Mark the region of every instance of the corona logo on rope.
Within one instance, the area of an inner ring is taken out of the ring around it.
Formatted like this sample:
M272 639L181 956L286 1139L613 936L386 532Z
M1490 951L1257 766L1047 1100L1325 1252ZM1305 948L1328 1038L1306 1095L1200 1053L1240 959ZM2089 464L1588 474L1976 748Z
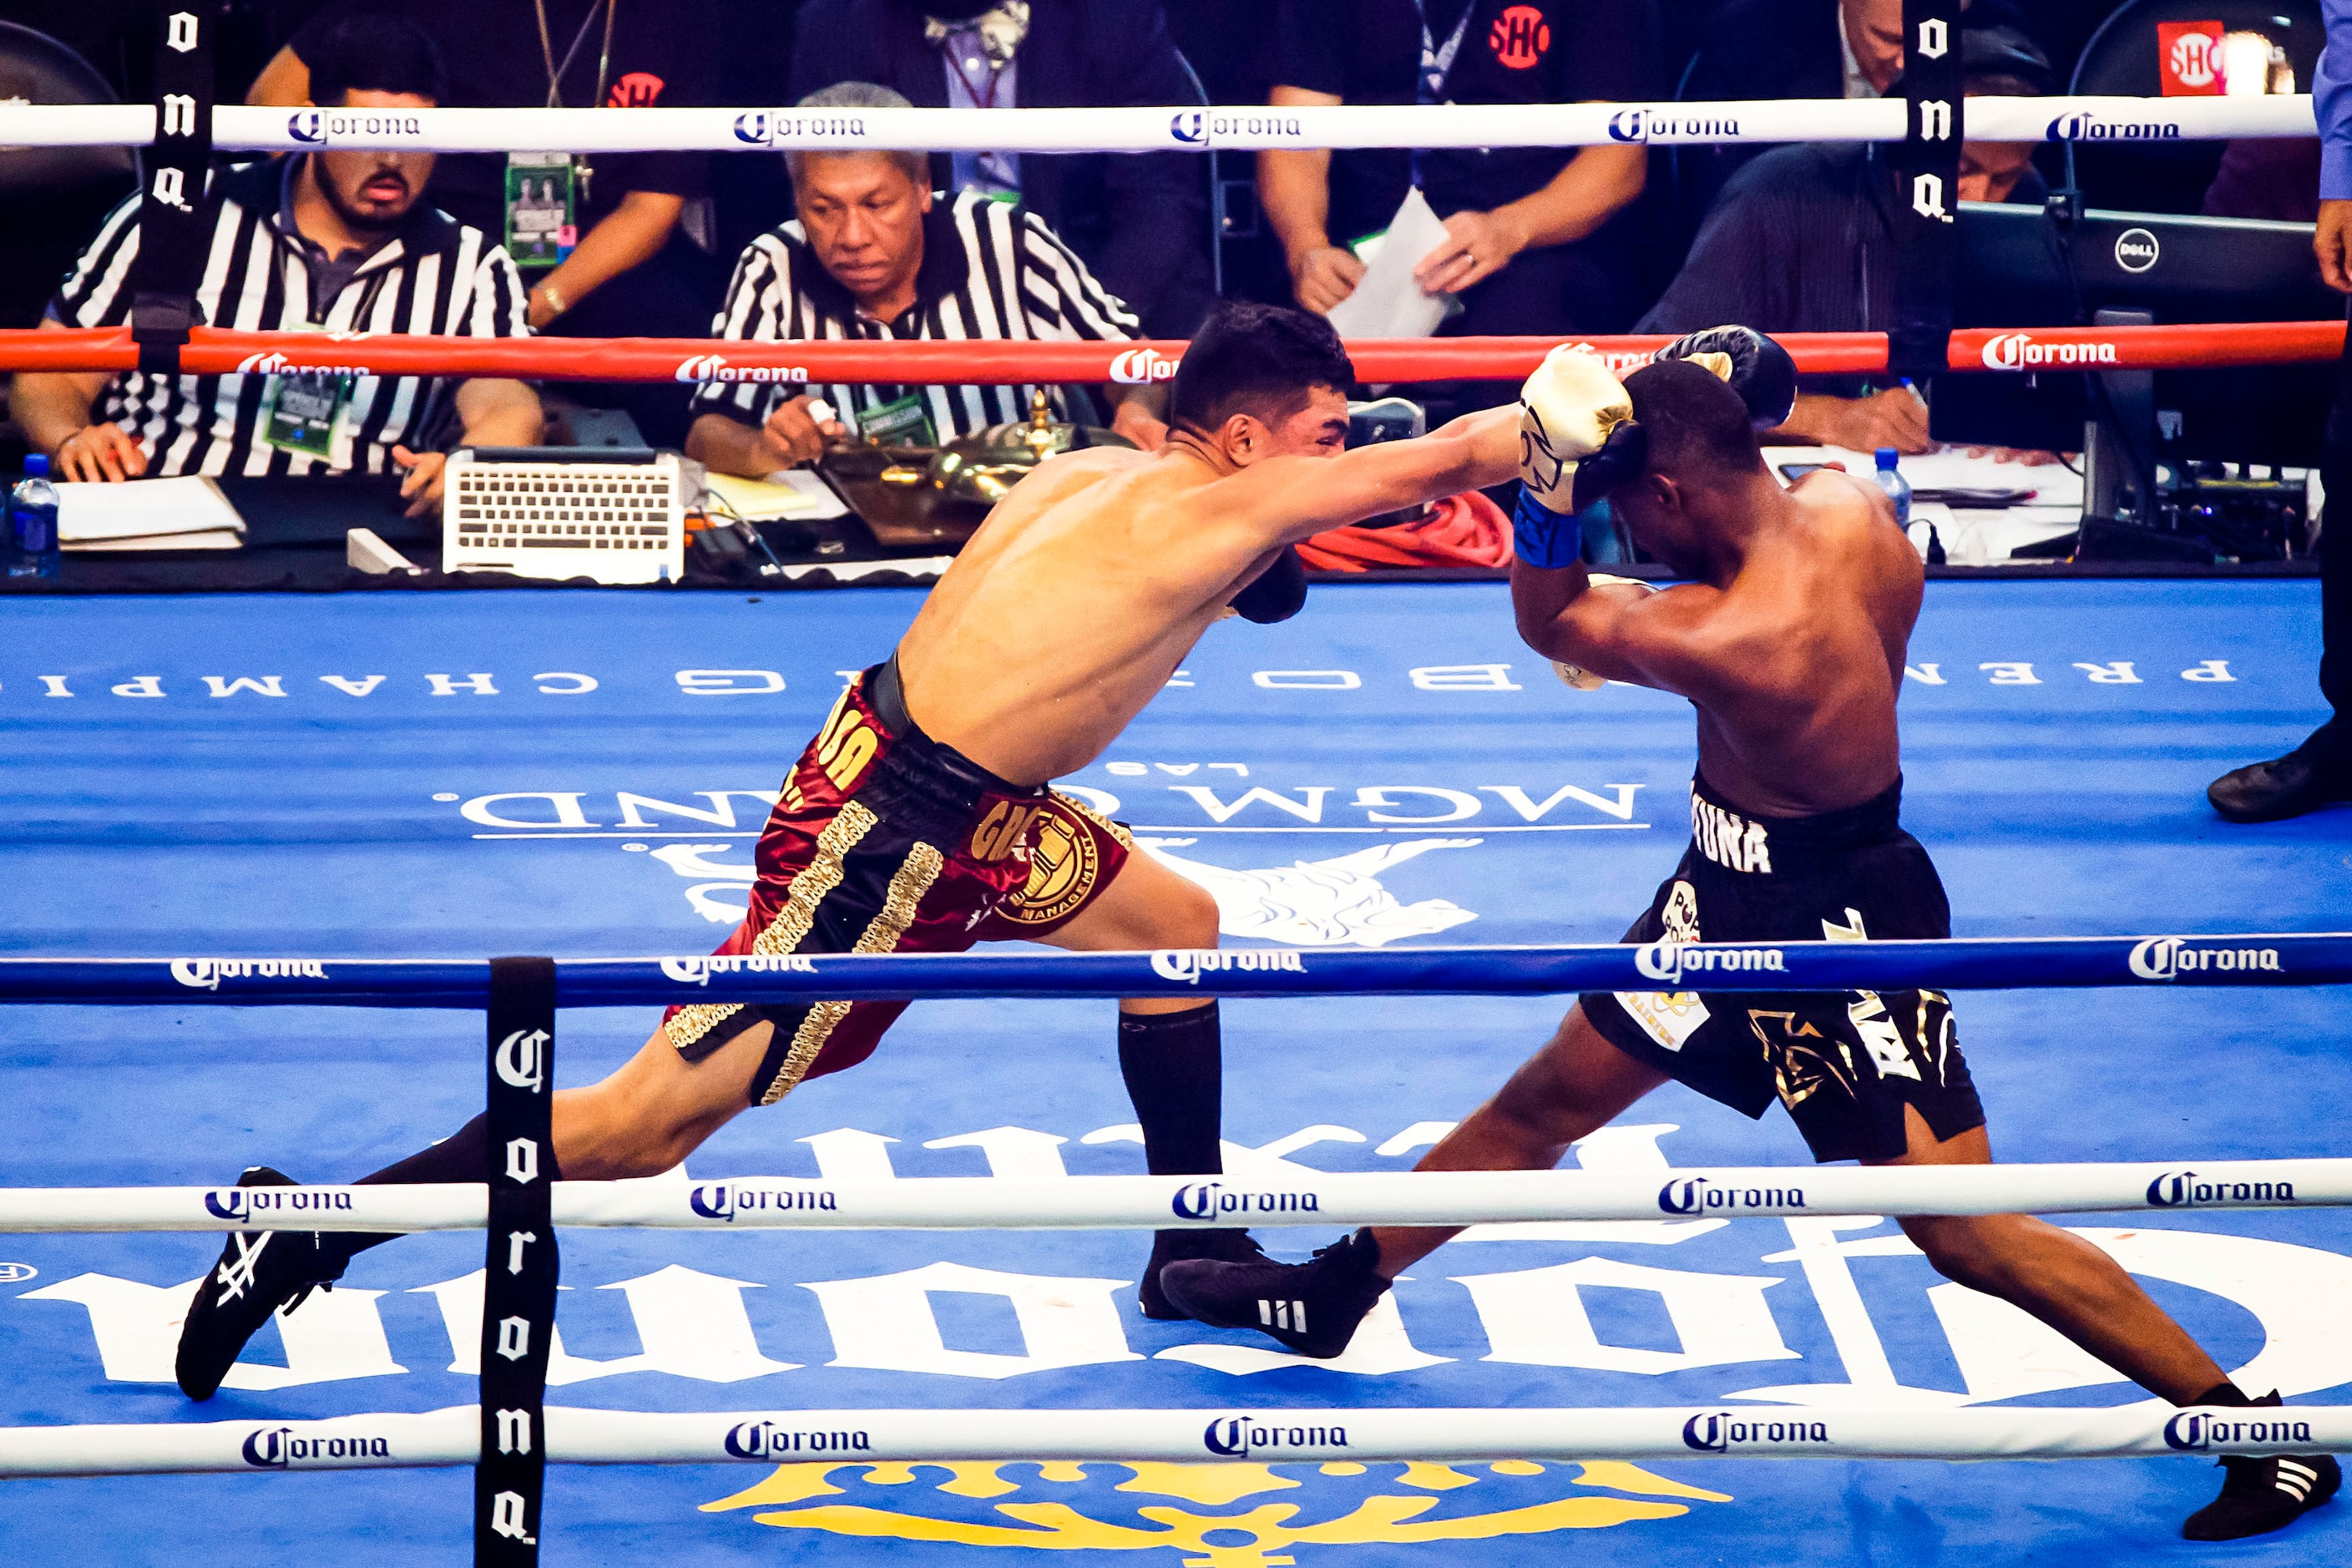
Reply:
M1245 1214L1263 1215L1288 1213L1319 1214L1319 1195L1311 1192L1247 1192L1226 1189L1220 1182L1181 1185L1171 1199L1171 1210L1177 1218L1197 1220Z
M1808 1206L1803 1188L1738 1188L1717 1185L1703 1176L1670 1182L1660 1189L1658 1202L1661 1211L1669 1215L1685 1215L1705 1212L1744 1209L1759 1210L1802 1209Z
M688 1204L694 1213L705 1218L732 1220L741 1215L765 1212L838 1212L838 1195L830 1190L808 1187L760 1188L738 1183L696 1184L688 1191Z
M783 1429L766 1420L742 1422L730 1428L723 1440L727 1452L738 1458L753 1459L803 1453L871 1452L872 1444L866 1431L800 1432Z
M2258 1445L2312 1444L2310 1422L2284 1417L2248 1418L2238 1410L2222 1414L2203 1410L2183 1410L2170 1416L2162 1432L2167 1447L2180 1452L2201 1452Z
M2184 130L2178 121L2114 121L2089 112L2076 112L2053 118L2045 131L2045 139L2053 142L2126 141L2169 141L2181 139Z
M389 139L422 141L425 134L423 119L412 114L357 113L310 109L293 112L288 122L288 137L305 147L326 147L340 138L358 138L376 142Z
M2029 332L2000 333L1988 340L1980 356L1986 369L2012 371L2065 365L2116 364L2118 350L2113 342L2039 342Z
M1682 1435L1685 1445L1695 1451L1722 1454L1736 1447L1793 1445L1825 1445L1833 1442L1824 1421L1801 1419L1761 1420L1746 1412L1717 1411L1695 1414L1684 1426Z
M818 972L814 959L807 955L723 954L702 957L662 958L658 964L665 977L682 984L707 985L710 975L740 973L784 973L814 974Z
M1228 139L1239 139L1252 142L1276 142L1295 143L1304 141L1303 123L1297 117L1262 110L1186 110L1171 115L1169 134L1179 146L1200 148L1221 144Z
M2190 946L2189 940L2174 937L2152 937L2137 943L2128 957L2131 973L2144 981L2170 982L2184 973L2212 972L2284 972L2276 948Z
M215 1217L226 1220L248 1220L264 1214L292 1214L313 1215L329 1212L350 1212L354 1208L351 1193L297 1187L279 1188L235 1188L208 1190L205 1197L205 1209Z
M1172 380L1177 372L1179 361L1160 354L1157 350L1146 347L1123 351L1112 358L1109 378L1115 383L1122 384L1142 384Z
M734 366L719 354L692 355L680 362L674 373L674 379L679 383L731 382L804 384L810 379L806 367L790 366Z
M365 377L376 374L372 367L364 365L313 365L291 361L282 353L272 351L249 354L239 362L236 372L239 374L275 374L289 371L319 375Z
M1150 954L1150 967L1162 980L1194 984L1202 973L1228 971L1304 973L1303 954L1292 950L1159 950Z
M240 1449L244 1460L253 1468L283 1469L302 1461L392 1458L387 1438L355 1436L325 1437L298 1435L289 1426L273 1428L257 1428L246 1437Z
M2145 1194L2150 1207L2170 1208L2246 1205L2258 1206L2294 1205L2298 1202L2292 1181L2217 1181L2191 1170L2161 1174L2149 1183Z
M787 111L752 110L737 115L731 131L738 144L764 147L783 144L806 146L820 145L838 146L862 144L869 138L865 118L855 114L810 114Z
M1349 1447L1345 1426L1288 1426L1262 1425L1247 1415L1214 1418L1204 1429L1202 1441L1207 1452L1221 1457L1245 1457L1260 1451L1284 1448L1326 1450Z
M328 979L323 962L313 960L183 959L171 961L170 973L176 983L190 988L215 990L223 978L290 978Z
M1459 1468L1426 1461L1264 1463L1291 1447L1252 1447L1255 1424L1242 1415L1214 1422L1202 1436L1213 1463L884 1464L849 1459L782 1464L760 1483L703 1507L708 1513L752 1509L761 1526L829 1534L851 1542L902 1542L900 1562L919 1546L1132 1552L1145 1568L1266 1568L1300 1562L1342 1567L1351 1559L1325 1552L1294 1555L1295 1547L1398 1546L1496 1540L1668 1521L1733 1500L1620 1460L1553 1465L1517 1459ZM936 1557L941 1564L969 1560L950 1551ZM746 1430L743 1442L773 1439Z
M1708 142L1723 139L1739 139L1742 134L1740 121L1736 116L1681 114L1654 108L1637 108L1620 110L1611 116L1607 129L1612 141L1628 143Z
M1678 984L1687 973L1769 971L1785 972L1786 955L1780 948L1706 948L1669 941L1660 941L1642 945L1635 950L1636 967L1645 978Z

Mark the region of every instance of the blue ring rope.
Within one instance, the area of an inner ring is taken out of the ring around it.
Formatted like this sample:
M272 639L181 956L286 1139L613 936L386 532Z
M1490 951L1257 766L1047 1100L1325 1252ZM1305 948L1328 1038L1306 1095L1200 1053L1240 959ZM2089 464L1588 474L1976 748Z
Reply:
M1759 992L2030 989L2147 985L2312 985L2352 983L2352 932L1727 944L1495 946L1366 951L1252 948L1076 954L1024 951L983 953L557 960L557 1005L565 1007L915 998L1364 994L1557 994L1587 990ZM351 959L73 959L0 958L0 1004L313 1005L480 1009L488 1004L487 961Z

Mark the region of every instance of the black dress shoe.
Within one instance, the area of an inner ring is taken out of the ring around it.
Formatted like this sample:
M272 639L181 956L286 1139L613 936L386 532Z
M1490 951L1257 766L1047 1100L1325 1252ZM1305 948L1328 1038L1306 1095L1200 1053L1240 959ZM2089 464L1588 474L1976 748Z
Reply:
M2352 799L2352 771L2306 746L2279 758L2242 767L2222 776L2209 786L2208 798L2217 813L2229 821L2239 823L2268 822L2294 817L2327 805Z

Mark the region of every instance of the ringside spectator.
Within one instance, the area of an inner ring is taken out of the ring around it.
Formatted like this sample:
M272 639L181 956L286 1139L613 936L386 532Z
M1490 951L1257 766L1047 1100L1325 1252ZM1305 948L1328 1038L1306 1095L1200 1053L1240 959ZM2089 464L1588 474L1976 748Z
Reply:
M427 195L436 205L504 243L529 281L531 329L565 336L695 336L703 331L719 267L683 230L688 213L703 211L709 190L708 153L698 152L572 154L560 150L443 155ZM458 107L653 108L715 104L719 33L706 0L664 0L657 6L611 0L330 0L282 48L247 93L250 103L291 104L303 100L310 63L330 32L350 16L377 12L404 17L436 40L450 73L446 104ZM571 395L626 409L656 444L676 444L683 436L674 388L623 383L571 384Z
M1892 321L1899 192L1885 150L1874 143L1811 143L1779 148L1755 159L1729 181L1701 228L1683 268L1637 330L1676 334L1732 321L1769 332L1885 331ZM1916 454L1929 448L1927 406L1907 385L1808 377L1780 438L1868 451L1884 446ZM1971 96L2039 96L2053 89L2053 74L2036 46L2013 29L1967 27L1961 33L1965 94ZM1962 148L1960 200L2042 202L2043 184L2031 164L2031 145L1969 142Z
M1199 102L1201 90L1169 33L1160 0L811 0L798 20L790 94L795 99L839 83L862 80L888 87L917 106L962 109L1155 106ZM1213 301L1209 230L1200 160L1191 153L1035 155L992 153L933 156L934 187L1016 198L1073 247L1156 338L1188 338Z
M1298 304L1325 313L1351 294L1364 269L1349 244L1386 228L1411 187L1419 184L1449 237L1417 262L1416 276L1427 292L1457 294L1465 309L1444 330L1461 335L1623 331L1635 309L1637 255L1628 210L1644 188L1647 152L1638 146L1442 151L1264 152L1260 155L1260 203L1286 254ZM1608 100L1643 101L1666 97L1651 0L1280 0L1276 14L1276 106L1417 103L1528 104Z
M930 187L929 157L921 153L788 153L798 215L754 240L741 256L710 335L738 341L1002 339L1115 341L1136 337L1137 321L1034 213L970 190L937 204ZM715 470L757 477L819 456L827 437L857 433L897 443L929 445L1026 416L1034 386L834 384L821 391L836 417L822 423L811 406L818 394L790 395L775 383L713 382L693 394L687 452ZM1165 438L1151 389L1124 388L1111 427L1149 450ZM844 83L803 99L803 109L908 108L903 96L873 83Z
M31 442L54 456L62 479L114 481L152 475L289 474L403 469L412 517L438 507L445 454L425 448L447 433L453 413L466 443L527 446L541 437L541 406L531 388L520 381L299 373L159 376L138 373L18 373L10 405ZM205 323L235 329L508 337L524 335L524 291L517 270L494 238L433 208L420 197L436 163L434 153L329 150L218 171L208 182L212 261L195 298ZM442 69L433 41L403 21L364 16L340 26L326 40L309 79L325 106L387 110L429 107L439 100ZM43 328L121 326L131 316L130 270L141 240L136 195L112 213L47 310Z

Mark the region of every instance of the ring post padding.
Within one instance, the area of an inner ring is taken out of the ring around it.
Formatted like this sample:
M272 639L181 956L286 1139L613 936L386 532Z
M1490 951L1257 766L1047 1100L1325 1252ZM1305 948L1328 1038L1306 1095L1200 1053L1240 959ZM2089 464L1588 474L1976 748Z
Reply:
M509 956L491 960L488 1022L488 1213L486 1273L480 1351L479 1449L476 1469L474 1557L478 1568L537 1568L547 1449L543 1431L544 1383L552 1341L559 1268L551 1198L556 1168L551 1136L556 969L553 959Z

